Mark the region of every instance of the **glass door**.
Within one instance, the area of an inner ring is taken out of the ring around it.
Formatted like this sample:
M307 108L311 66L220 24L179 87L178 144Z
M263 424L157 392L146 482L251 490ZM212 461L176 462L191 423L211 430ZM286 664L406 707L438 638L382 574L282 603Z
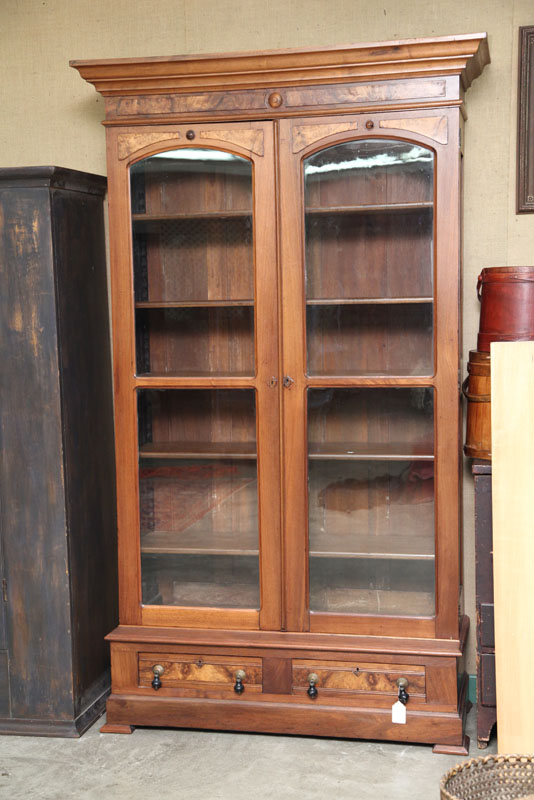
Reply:
M303 629L345 632L394 630L396 618L412 618L428 630L436 612L435 477L434 205L435 185L435 158L432 149L412 142L378 137L347 140L317 149L299 161L303 203L302 291L304 340L286 349L286 365L299 376L283 400L287 415L299 404L306 422L303 434L307 477L300 487L307 500L300 518L289 514L287 528L305 530L306 565L301 575L306 611L292 621Z
M278 452L267 451L264 442L269 424L277 424L277 393L265 378L277 373L277 349L256 316L276 312L276 266L266 260L265 223L275 211L254 195L255 180L273 166L268 127L256 126L263 138L263 153L239 154L220 147L216 130L200 131L202 146L182 147L155 153L134 163L130 169L131 221L135 330L135 409L138 447L137 478L139 521L140 597L145 620L167 620L169 624L242 627L279 624L280 588L266 583L272 560L279 557L278 520L269 505L260 513L261 492L277 495L273 482L278 480ZM243 129L237 126L234 135L226 128L224 136L241 142ZM265 557L260 559L260 535L265 545ZM259 221L262 228L257 242L256 228Z
M374 387L307 389L309 536L309 611L417 616L434 614L434 578L433 393L431 388L393 388L382 380L391 376L433 375L433 153L425 148L396 140L364 139L325 148L304 160L305 252L307 376L377 376Z
M215 149L185 148L156 154L133 165L130 172L131 190L137 349L137 374L161 374L192 377L212 376L254 376L254 258L252 193L253 173L252 162L245 158Z

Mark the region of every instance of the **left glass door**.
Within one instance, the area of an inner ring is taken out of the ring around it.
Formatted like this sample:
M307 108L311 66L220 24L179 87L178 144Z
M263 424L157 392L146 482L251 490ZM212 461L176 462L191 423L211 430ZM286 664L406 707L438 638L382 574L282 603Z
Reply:
M156 154L135 164L130 173L137 345L136 354L138 374L160 374L195 377L208 376L254 376L254 265L252 192L253 178L252 162L246 158L216 149L185 148Z
M142 601L145 605L161 604L170 606L244 608L259 609L258 497L255 399L253 390L205 389L139 390L139 477Z
M269 401L263 368L257 369L258 356L272 363L272 345L268 345L263 326L256 329L256 313L272 303L270 293L277 289L258 277L256 222L265 212L254 194L257 155L250 156L203 144L158 152L134 163L130 169L130 193L135 332L136 393L140 584L140 599L143 607L166 607L179 625L180 610L190 612L183 623L194 623L201 608L229 612L235 627L251 627L252 611L259 621L263 609L270 621L275 603L261 598L268 594L263 579L259 545L261 529L268 526L266 516L260 519L260 489L258 455L263 437L258 412ZM277 456L265 456L266 475L277 469ZM265 542L267 565L274 556L273 547ZM239 612L248 612L246 623L240 625ZM238 128L234 139L244 138ZM212 130L203 139L215 138ZM215 613L212 624L221 622Z

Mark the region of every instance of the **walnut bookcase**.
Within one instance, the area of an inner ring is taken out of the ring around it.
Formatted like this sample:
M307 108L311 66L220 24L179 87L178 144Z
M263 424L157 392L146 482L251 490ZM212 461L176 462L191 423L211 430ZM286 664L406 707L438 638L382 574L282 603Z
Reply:
M105 730L130 732L135 725L162 725L389 739L434 743L438 752L464 752L465 680L457 681L469 621L458 613L461 581L459 539L459 221L464 93L489 60L485 34L321 49L206 56L71 62L105 96L109 175L119 532L120 626L110 634L113 682ZM391 710L405 678L408 696L406 724L393 723Z

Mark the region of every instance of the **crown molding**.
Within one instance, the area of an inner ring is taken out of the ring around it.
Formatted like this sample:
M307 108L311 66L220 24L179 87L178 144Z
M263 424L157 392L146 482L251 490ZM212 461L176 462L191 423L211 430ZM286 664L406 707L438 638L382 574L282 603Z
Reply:
M142 94L185 93L201 89L207 91L225 91L262 86L266 88L351 81L365 81L445 75L459 75L464 91L490 61L486 33L415 39L320 48L220 54L98 60L74 60L69 63L104 96L120 96Z

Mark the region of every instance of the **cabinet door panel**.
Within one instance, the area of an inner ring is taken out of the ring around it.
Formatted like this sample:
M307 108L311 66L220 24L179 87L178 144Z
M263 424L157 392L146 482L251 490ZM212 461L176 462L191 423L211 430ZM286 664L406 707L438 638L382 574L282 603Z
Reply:
M381 128L381 114L338 118L340 132L324 136L311 122L306 148L295 146L296 121L280 123L281 170L287 180L282 186L283 331L283 371L292 381L284 395L284 444L291 463L285 474L285 558L297 580L287 593L286 619L296 630L308 630L313 613L313 630L395 634L403 616L402 630L427 637L440 628L457 636L457 604L445 588L458 585L457 532L458 417L457 378L453 365L457 356L457 254L452 251L457 240L446 235L447 215L456 207L458 174L452 149L409 134L388 115L386 133ZM299 208L296 227L284 223L294 207ZM298 120L299 133L307 121Z
M305 256L307 356L307 370L310 375L422 375L432 373L433 357L432 285L433 280L433 154L429 149L400 141L376 138L354 140L322 149L303 160L305 232Z
M161 152L140 161L132 166L130 171L136 324L137 374L204 375L254 375L254 245L252 200L253 164L246 158L215 148L194 148L190 147Z
M250 390L230 390L180 389L180 390L139 391L139 474L142 598L145 605L259 609L259 565L256 419L254 391Z
M113 243L114 344L118 374L116 393L119 487L120 566L123 622L186 626L217 627L223 618L230 627L280 628L281 593L279 496L280 488L278 353L278 265L276 255L273 123L248 123L161 127L158 136L134 130L127 134L131 156L115 167L109 177L114 196L129 197L129 202L110 209L111 224L119 233ZM132 264L129 275L124 269L125 260Z
M308 389L308 505L310 610L316 612L378 614L394 616L431 616L434 612L434 582L435 578L433 398L431 389L381 388Z

